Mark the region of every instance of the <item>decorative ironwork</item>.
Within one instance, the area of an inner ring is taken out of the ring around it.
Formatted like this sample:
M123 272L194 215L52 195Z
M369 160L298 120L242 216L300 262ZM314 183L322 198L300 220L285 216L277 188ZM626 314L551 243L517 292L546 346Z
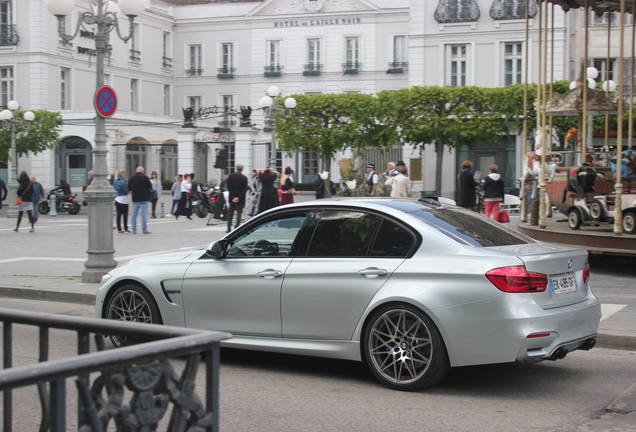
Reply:
M17 32L17 27L12 24L0 24L0 46L17 46L19 42L19 36Z
M361 69L362 63L356 61L354 62L347 62L342 64L343 72L345 75L348 74L358 74L360 67Z
M435 20L440 23L474 22L478 20L480 16L480 12L476 0L440 0L434 14Z
M235 138L233 134L223 133L220 130L220 128L214 128L212 132L207 132L200 138L195 138L194 141L196 143L206 143L204 144L213 143L235 143Z
M130 60L136 62L140 62L141 60L141 53L140 51L131 49L130 52Z
M555 92L546 103L545 110L547 115L554 116L572 116L580 114L583 109L583 91L582 84L562 95ZM603 91L587 89L587 114L594 115L617 112L618 108L617 103L613 102L607 97ZM580 84L578 79L576 84Z
M0 389L4 394L3 424L6 430L12 430L12 389L37 385L41 409L40 431L62 432L66 430L66 378L75 377L78 390L78 430L82 432L110 431L109 425L113 420L117 431L155 431L158 423L168 411L172 411L167 430L174 432L218 430L218 389L220 362L220 341L231 337L226 333L205 331L128 322L0 309L0 320L3 324L4 369L0 371ZM39 364L12 368L12 354L13 324L23 324L39 328ZM58 329L75 332L77 336L78 356L49 361L49 329ZM123 336L140 341L151 341L113 350L105 348L104 334ZM201 361L205 361L205 405L194 392L196 375ZM186 366L180 377L173 369L169 359L187 357ZM93 333L98 352L90 352L90 337ZM90 385L89 375L100 373Z
M191 76L201 76L203 73L203 69L199 68L191 68L185 70L186 75Z
M271 65L269 66L265 66L264 69L264 76L267 77L280 77L282 74L283 66L279 65Z
M172 58L170 58L163 56L162 59L162 64L163 68L171 69L172 67Z
M320 75L323 65L316 63L308 63L310 64L305 64L304 67L303 75L308 76L313 76Z
M220 68L218 68L219 75L220 74L233 74L236 70L236 68L231 66L224 66Z
M490 11L490 16L495 20L506 20L525 19L526 0L495 0L492 5ZM529 0L528 9L529 18L533 18L537 15L538 9L535 0Z
M407 70L408 70L408 62L388 62L389 68L386 73L389 74L400 74Z

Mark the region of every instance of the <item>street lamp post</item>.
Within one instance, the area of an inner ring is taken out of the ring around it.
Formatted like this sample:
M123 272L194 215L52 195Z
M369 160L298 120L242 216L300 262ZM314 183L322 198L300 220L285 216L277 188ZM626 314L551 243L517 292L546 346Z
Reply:
M18 208L15 203L17 196L17 190L19 186L17 179L18 178L17 165L18 158L17 153L17 132L16 127L19 122L23 121L31 122L35 117L34 113L30 111L26 111L23 115L23 120L14 116L14 112L20 108L18 101L13 100L8 102L7 109L0 112L0 121L2 121L4 128L10 131L10 160L8 168L8 176L9 204L7 217L17 217L18 213Z
M278 116L284 114L284 109L282 106L275 104L275 100L280 96L280 89L276 86L270 86L267 91L267 95L263 96L259 101L260 108L264 110L265 118L271 127L271 134L270 159L269 166L275 169L276 167L276 141L275 130L276 126L275 123ZM284 102L284 107L290 110L294 109L297 103L295 99L291 97L287 97Z
M93 150L93 180L86 190L85 195L88 201L89 231L88 257L82 277L82 283L99 283L102 276L115 267L112 225L112 203L115 193L107 178L108 174L105 119L96 109L95 124L95 142ZM104 57L108 47L108 39L110 31L115 30L120 39L126 42L134 35L134 18L144 12L149 0L119 0L117 4L107 0L89 0L91 11L80 12L76 30L72 36L64 33L64 18L73 12L76 0L47 0L47 9L58 18L58 34L64 40L69 41L75 38L83 24L96 25L97 30L94 36L96 56L96 91L104 86ZM129 20L129 36L121 36L117 14L116 6Z

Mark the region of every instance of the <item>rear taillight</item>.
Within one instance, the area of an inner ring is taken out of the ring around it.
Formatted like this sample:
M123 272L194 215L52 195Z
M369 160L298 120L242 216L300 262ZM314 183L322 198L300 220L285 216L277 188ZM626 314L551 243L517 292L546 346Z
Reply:
M590 267L589 263L586 263L586 265L583 271L583 282L584 284L588 283L590 275Z
M527 293L542 292L547 289L548 281L547 275L538 273L528 272L524 266L512 266L508 267L498 268L488 271L485 275L500 291L511 293Z

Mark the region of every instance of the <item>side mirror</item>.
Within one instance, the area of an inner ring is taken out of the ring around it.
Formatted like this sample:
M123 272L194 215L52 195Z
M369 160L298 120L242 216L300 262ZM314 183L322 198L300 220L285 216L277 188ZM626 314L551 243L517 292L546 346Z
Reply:
M225 254L229 241L227 240L220 240L213 242L207 247L206 251L206 255L213 258L223 258Z

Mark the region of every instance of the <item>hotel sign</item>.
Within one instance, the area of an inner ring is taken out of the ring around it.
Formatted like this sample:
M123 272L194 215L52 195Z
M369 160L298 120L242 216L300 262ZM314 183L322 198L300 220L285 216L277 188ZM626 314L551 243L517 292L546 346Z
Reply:
M320 19L302 20L280 21L274 22L274 27L278 28L285 27L302 27L319 26L340 25L357 24L361 24L361 18L357 17L352 17L348 18L336 18Z

